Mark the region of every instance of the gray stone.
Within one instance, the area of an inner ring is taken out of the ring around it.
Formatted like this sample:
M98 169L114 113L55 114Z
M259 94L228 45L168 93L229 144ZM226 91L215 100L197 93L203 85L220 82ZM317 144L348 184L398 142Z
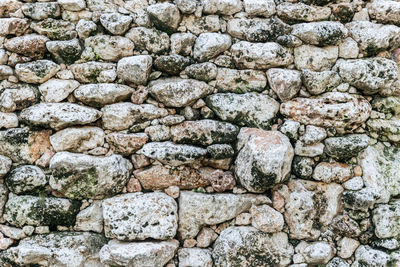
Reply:
M376 206L373 211L373 217L372 219L375 226L375 235L379 238L389 238L398 236L400 233L400 222L398 218L398 215L400 211L400 202L395 200L386 204L381 204Z
M371 3L368 7L368 12L371 17L381 23L390 24L400 25L400 6L399 2L395 1L380 1L376 0Z
M231 44L231 38L228 34L210 33L201 33L195 42L193 53L193 57L201 61L206 61L217 56L225 51L230 48Z
M312 71L319 71L330 70L335 63L338 57L338 46L332 46L320 47L309 45L302 45L294 49L294 62L297 69L301 70L308 69Z
M145 55L140 55L138 56L126 57L118 61L117 69L117 73L118 77L128 82L132 82L136 84L143 85L147 83L150 73L152 65L152 60L151 56Z
M391 259L389 255L382 251L374 249L367 245L363 245L359 246L355 253L355 260L353 264L355 266L377 267L383 267L388 266Z
M5 182L7 186L13 193L18 194L30 194L39 193L44 190L48 182L48 178L40 168L36 166L32 165L22 165L12 170L6 177Z
M340 22L335 22L326 21L322 22L314 22L297 24L293 26L292 34L300 39L307 44L323 46L334 45L343 39L347 35L348 31Z
M18 84L14 87L4 89L0 95L0 112L13 112L17 110L21 110L34 104L38 102L39 98L39 93L36 87L26 84Z
M100 201L94 201L90 206L82 210L77 214L76 218L76 222L74 228L77 231L91 231L99 233L102 233L103 229L103 221L102 202Z
M334 158L342 160L344 159L348 159L352 157L357 156L359 152L366 148L368 146L369 138L366 134L352 134L340 137L330 137L325 140L325 152L330 156Z
M170 43L169 36L165 33L155 29L150 29L143 27L135 27L130 29L126 35L126 37L133 41L135 45L136 49L142 50L146 50L152 53L158 54L166 51L169 49Z
M15 67L15 71L19 79L24 82L31 83L42 83L48 80L56 74L60 69L59 65L56 64L51 61L47 60L38 60L33 62L23 63L17 64Z
M32 22L30 26L34 31L41 35L45 35L52 40L70 40L77 37L77 33L75 30L75 24L71 22L63 20L57 20L50 18L36 22Z
M341 78L338 73L330 70L318 72L307 70L302 70L302 80L304 85L309 93L313 95L318 95L323 93L332 91L336 87L340 84Z
M216 65L212 63L208 62L204 62L206 63L193 64L185 68L185 74L194 79L203 81L207 82L213 80L217 77L217 74L218 70Z
M154 68L158 70L170 75L179 75L186 67L192 63L193 63L193 60L176 54L171 54L173 55L167 55L158 57L154 62Z
M208 249L194 248L180 248L178 251L179 267L211 267L213 266L213 262L212 258L211 253Z
M195 35L191 33L175 33L171 35L171 53L176 54L180 54L184 56L187 56L191 54L192 48L196 39Z
M179 25L181 18L179 10L176 5L169 3L165 2L163 3L159 3L152 5L148 6L146 10L148 13L151 20L156 28L165 32L172 32L176 31Z
M324 20L328 20L331 14L331 10L328 6L326 7L320 7L311 5L307 5L303 3L281 2L277 7L277 15L282 19L290 23L294 23L302 21L308 22Z
M8 173L11 168L12 164L12 160L6 156L0 155L0 178L2 178Z
M123 15L119 13L105 13L107 14L102 14L100 17L100 21L101 23L105 28L107 30L111 33L115 35L121 35L125 33L129 28L130 25L132 21L132 17L130 16Z
M60 102L67 98L75 89L79 87L80 83L74 80L51 79L46 82L42 84L39 86L39 90L42 95L42 99L46 102Z
M81 19L76 25L76 30L80 38L84 39L92 35L96 32L97 28L97 25L93 21Z
M26 3L21 9L25 16L26 16L35 20L43 20L49 18L55 18L60 16L60 9L59 5L55 2L38 2L36 3Z
M266 88L267 82L265 75L262 71L254 70L240 70L225 68L219 68L217 74L215 87L221 92L244 93L253 92L251 91L261 92Z
M199 35L204 33L219 32L221 29L221 23L218 15L207 15L209 16L204 15L200 17L198 17L195 15L191 15L187 16L184 16L181 21L180 26L186 27L187 31L194 34L195 35Z
M296 96L296 95L300 90L302 84L301 77L301 72L296 70L292 70L275 68L271 68L266 72L269 84L271 88L278 96L282 101L287 101L291 99Z
M127 38L119 36L97 35L92 37L88 37L85 41L85 47L89 47L93 49L93 51L98 58L108 61L113 61L115 62L124 57L133 56L133 50L135 47L134 42Z
M84 83L113 82L117 76L116 71L116 64L110 63L98 62L89 62L78 64L74 64L69 66L69 68L72 72L74 74L74 78L78 81ZM109 79L105 80L102 78L105 74L110 72L115 74L113 75L113 79Z
M50 41L46 42L46 46L49 52L54 56L55 60L59 63L71 64L73 63L80 58L82 49L78 39L71 39L73 40L61 41Z
M81 85L74 91L74 95L76 99L87 105L96 107L100 107L129 99L131 95L134 90L134 88L122 84L104 83L96 84Z
M101 128L95 127L86 126L84 127L71 127L58 131L50 136L50 142L53 148L57 152L65 151L74 152L83 152L99 147L103 146L105 136L104 132Z
M276 5L274 1L272 0L263 1L261 2L257 0L245 0L243 1L244 5L244 8L246 12L249 16L256 16L269 17L275 14L276 10Z
M206 14L217 14L228 15L232 15L243 10L242 1L236 0L227 0L229 1L221 0L205 0L203 3L203 12Z
M296 252L299 254L304 258L305 262L311 265L320 264L326 264L332 259L335 254L335 251L331 244L327 243L329 242L321 241L309 243L302 241L296 248Z
M86 7L86 4L84 0L57 0L57 3L64 9L70 11L80 11Z

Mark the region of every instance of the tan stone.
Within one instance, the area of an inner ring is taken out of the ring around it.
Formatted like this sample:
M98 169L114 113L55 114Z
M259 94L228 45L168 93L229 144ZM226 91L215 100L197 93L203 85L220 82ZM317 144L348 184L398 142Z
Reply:
M129 155L134 153L142 147L148 141L148 137L145 133L141 133L129 134L118 132L117 132L106 135L106 139L110 146L112 150L116 153L118 153L124 155Z

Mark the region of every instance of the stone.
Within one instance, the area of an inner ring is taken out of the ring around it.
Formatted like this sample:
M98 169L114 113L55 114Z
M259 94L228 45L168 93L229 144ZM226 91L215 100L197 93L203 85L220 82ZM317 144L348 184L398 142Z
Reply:
M276 5L274 1L270 0L265 1L261 2L256 0L245 0L243 1L245 12L250 16L255 16L270 17L276 13Z
M371 17L380 23L400 25L400 5L398 2L394 1L373 1L368 7L368 12Z
M382 251L374 249L367 245L360 245L355 252L355 260L353 264L353 265L357 266L358 265L359 266L363 264L367 266L385 267L385 266L389 265L391 258L389 255Z
M0 26L1 24L0 31L0 36L6 36L10 34L13 34L17 36L24 35L22 34L26 31L29 26L28 20L27 19L15 18L0 18Z
M97 24L93 22L94 21L81 19L78 22L76 25L76 30L80 38L84 39L92 35L96 32L97 28Z
M85 41L85 47L89 47L93 49L93 51L97 57L106 61L112 61L116 62L120 59L124 57L133 56L133 50L135 47L134 42L127 38L119 36L97 35L92 37L88 37Z
M351 190L355 190L353 191L360 190L364 187L364 183L362 177L358 176L356 176L343 183L343 184L344 189Z
M340 60L338 61L335 67L343 80L366 94L374 94L382 91L386 89L390 89L398 79L398 68L395 62L391 60L382 58L371 58L367 59Z
M11 238L15 240L19 240L25 238L26 236L26 235L23 230L24 229L9 226L5 225L0 225L0 232L1 232L6 236Z
M206 248L210 246L215 240L218 236L211 228L204 227L197 236L197 247L204 248Z
M31 194L43 192L48 182L48 178L45 174L39 167L32 165L21 165L14 169L9 173L5 179L5 182L10 191L16 194Z
M339 215L334 218L331 223L331 227L334 232L340 235L348 237L355 237L353 238L360 236L361 232L360 227L356 221L351 218L347 215Z
M193 53L194 58L198 59L200 61L206 61L217 56L225 51L230 48L231 44L231 38L228 34L210 33L201 33L195 42Z
M289 243L287 234L282 232L270 234L259 231L252 227L241 226L237 227L230 227L221 232L221 234L215 242L214 248L212 253L215 266L232 266L238 262L243 266L275 266L285 266L289 265L294 252L291 244Z
M82 199L86 198L101 199L121 192L123 188L129 180L132 167L131 163L120 155L113 155L106 157L99 157L82 154L66 152L58 152L51 159L49 168L52 175L49 181L50 187L58 192L71 199Z
M35 34L27 34L27 35L16 37L10 39L5 42L4 46L8 51L17 53L21 55L29 57L33 59L42 59L46 51L46 42L50 40L44 36L42 36Z
M123 242L116 240L112 240L101 248L99 254L102 264L114 266L165 266L174 256L179 244L178 240L173 240L157 242Z
M156 28L167 33L176 31L179 25L181 18L179 10L176 5L169 3L165 2L163 3L159 3L148 6L146 10L148 13L151 20Z
M268 82L271 88L278 96L282 101L287 101L291 99L296 96L296 95L300 90L302 83L301 76L301 72L296 70L292 70L275 68L270 68L272 69L267 70L266 75L267 73Z
M159 161L162 163L167 164L173 166L178 166L191 163L201 158L206 155L206 150L202 148L188 145L180 145L168 141L166 142L152 142L146 144L137 152L148 157Z
M283 215L274 209L267 205L262 205L260 206L253 206L250 211L252 218L252 226L259 230L263 232L269 233L273 233L282 231L284 224L284 220Z
M79 210L80 204L79 202L62 198L29 196L29 195L18 196L11 193L10 192L8 200L5 206L3 216L6 221L12 225L20 227L27 225L39 226L44 225L54 226L61 225L66 226L73 225L75 221L75 217Z
M140 56L125 57L118 61L117 69L117 73L118 77L128 82L132 82L136 84L145 85L147 82L150 74L152 63L152 58L147 55L138 55Z
M117 12L118 8L117 4L115 2L108 0L89 0L85 2L87 2L87 6L89 9L89 10L93 12L97 11L101 13L113 12Z
M298 140L295 145L295 152L294 150L295 155L306 157L315 157L323 154L324 150L324 144L319 142L320 143L316 143L308 145L303 142L299 140Z
M3 213L5 206L6 202L8 201L9 195L9 191L5 185L6 184L2 184L4 183L0 184L0 218L2 222L4 221L3 217Z
M104 28L112 34L115 35L122 35L128 30L130 25L132 21L132 17L120 14L121 13L105 13L100 16L100 21Z
M287 66L293 63L293 58L292 54L289 49L282 46L277 43L273 42L259 43L252 43L245 41L241 41L232 45L231 50L233 60L237 68L242 69L258 69L262 70L270 68L275 67Z
M105 83L100 83L98 84L94 84L82 85L77 88L74 92L74 97L83 103L89 105L89 106L100 107L129 99L134 89L126 85L119 84Z
M221 168L219 169L205 168L201 168L200 171L203 180L209 181L213 190L220 193L225 191L232 190L236 184L236 181L231 171L223 171L220 169L229 169L227 168L223 168L218 166L214 166L217 168ZM214 167L212 164L208 165ZM203 164L206 165L204 162L203 160Z
M219 68L216 77L216 82L215 87L219 89L220 92L245 93L251 92L253 91L260 92L264 90L267 84L267 80L264 73L262 71L254 70L238 70L226 68Z
M25 16L26 16L35 20L43 20L49 18L55 18L60 16L60 9L59 5L55 2L38 2L36 3L26 3L21 9Z
M170 129L168 126L162 125L157 125L153 126L150 126L145 129L145 133L149 136L150 140L154 142L166 141L170 139Z
M11 159L14 163L18 163L33 164L37 160L44 154L50 151L51 146L49 140L49 136L51 135L51 131L47 130L39 131L31 131L27 128L14 128L3 131L0 131L0 150L3 155Z
M127 102L123 102L104 106L101 111L103 115L102 117L103 125L104 129L116 131L125 130L129 128L138 123L144 122L159 118L168 115L168 111L163 108L159 108L151 104L144 104L138 105Z
M308 92L313 95L319 95L323 93L332 91L336 87L340 85L341 79L337 72L328 70L319 72L312 71L307 69L302 71L302 81Z
M160 240L166 240L174 237L178 226L177 209L177 205L174 199L163 193L157 192L152 193L129 193L103 200L103 212L105 236L108 238L114 238L121 241L128 240L143 240L149 238Z
M332 46L320 47L309 45L301 45L301 46L294 48L294 61L296 68L301 70L306 69L313 71L321 71L330 70L335 63L338 57L338 46Z
M295 156L293 160L292 167L293 172L297 177L302 178L311 178L313 172L313 168L316 166L315 161L311 158L307 157Z
M257 127L265 129L269 129L273 122L279 108L279 104L277 101L265 94L249 93L242 94L224 93L219 93L208 96L206 99L207 106L215 112L215 113L221 120L230 122L240 126Z
M52 18L47 19L36 22L32 22L30 26L34 31L41 35L45 35L52 40L70 40L77 37L77 33L75 30L75 24L71 22L63 20L56 20Z
M18 10L23 6L23 3L16 0L5 0L7 1L2 1L2 3L0 5L0 17L5 18L10 17L10 15L14 13Z
M82 210L77 214L74 229L77 231L91 231L99 233L102 233L103 229L103 221L102 206L101 201L94 201L90 206Z
M75 64L68 66L73 73L75 79L82 83L96 83L100 82L107 83L113 82L117 76L116 69L116 65L112 63L94 62L86 62L88 63Z
M169 107L184 107L195 103L197 100L206 96L213 92L213 88L204 82L191 79L185 79L172 77L170 78L164 78L160 79L150 82L149 87L149 91L152 96L158 101L164 104Z
M57 2L64 10L73 11L79 11L83 10L86 6L86 4L84 0L57 0Z
M152 53L158 54L164 52L168 50L170 45L170 40L168 34L155 29L150 29L143 27L134 27L129 30L125 36L131 40L132 40L135 45L135 48L141 50L146 50Z
M80 58L82 50L82 48L80 44L78 39L71 39L73 40L57 41L50 41L46 42L46 46L49 52L54 56L55 60L59 63L71 64L73 63Z
M398 214L400 210L400 202L395 200L385 204L380 204L376 206L373 211L372 218L375 228L375 235L379 238L389 238L398 236L400 234L399 225L400 223L398 219Z
M320 127L318 127L311 125L307 125L306 128L304 135L301 136L300 139L303 143L307 145L314 144L323 140L327 137L327 134L325 129Z
M205 0L203 4L203 12L206 14L215 14L228 15L232 15L243 10L242 1L236 0L230 0L226 1L222 0Z
M30 125L35 126L49 127L58 130L65 128L69 126L78 125L84 125L95 121L101 117L101 113L95 109L76 104L70 103L41 103L32 106L23 110L20 114L20 120Z
M207 152L210 157L214 159L223 159L233 157L235 153L231 145L225 144L215 144L207 147Z
M360 52L365 56L372 56L391 47L398 46L400 41L399 34L400 28L396 26L392 25L387 25L377 24L367 21L354 21L346 24L346 28L349 30L349 34L359 45Z
M296 239L300 239L315 240L321 235L321 226L329 226L333 219L341 209L341 201L340 197L344 189L340 185L333 183L328 184L317 182L295 179L297 180L292 180L286 185L281 185L274 191L283 198L285 203L285 209L284 213L285 221L289 228L290 237Z
M7 250L3 255L4 262L9 262L12 264L23 266L24 265L33 265L39 263L49 266L54 265L52 266L62 265L68 267L89 265L93 264L92 266L99 266L100 263L97 255L101 248L107 241L101 234L80 232L55 232L55 233L35 235L31 237L21 240L18 245Z
M368 101L363 97L359 95L351 95L346 93L334 92L328 92L316 97L310 98L297 98L281 104L280 109L281 114L308 126L309 124L321 127L330 127L342 130L349 131L358 127L369 118L372 108Z
M56 64L51 61L47 60L39 60L31 62L17 64L15 67L15 72L20 80L24 82L31 83L44 83L56 74L60 69L59 65Z
M207 15L209 16L204 15L200 17L198 17L195 15L189 15L183 17L181 22L180 25L186 27L187 31L195 35L199 35L204 33L217 32L221 29L221 25L220 20L218 15Z
M21 110L34 104L38 102L39 97L39 93L36 87L26 84L16 85L15 87L9 88L4 89L0 95L0 111L5 112L13 112L17 110Z
M194 79L207 82L213 80L217 77L218 70L216 65L210 62L206 62L204 63L194 64L190 65L185 68L185 74Z
M182 267L211 267L213 266L213 262L211 254L209 250L208 249L194 248L180 248L178 251L179 266Z
M0 155L0 178L2 178L8 173L11 168L12 164L12 160L6 156Z
M0 79L7 79L11 76L14 74L12 73L14 73L12 68L8 66L4 65L0 65Z
M171 47L171 53L175 54L179 54L185 56L187 56L191 54L192 48L196 39L195 35L191 33L175 33L170 36Z
M147 134L143 133L139 133L127 134L119 132L115 132L107 135L106 136L107 143L109 144L111 149L116 153L118 153L122 155L129 155L134 153L144 146L144 144L148 141L148 137Z
M240 214L249 210L252 205L270 204L271 203L268 197L260 195L244 194L230 194L226 193L210 194L199 193L188 191L181 191L179 199L179 225L178 234L183 239L195 238L203 226L219 224L234 218Z
M328 6L326 7L322 7L310 5L305 4L300 2L301 3L282 2L276 7L277 14L281 19L290 23L295 23L304 21L305 22L328 20L331 14L331 10Z
M43 83L39 86L39 90L42 96L42 99L46 102L60 102L67 98L75 89L79 87L80 83L74 80L49 79L47 82Z
M338 243L338 250L337 254L342 258L346 259L351 257L360 244L356 239L349 238L347 237L343 237Z
M300 127L300 123L292 120L287 120L279 127L279 131L286 135L290 140L297 140L298 138L298 132Z
M185 14L190 14L195 12L196 11L197 3L195 0L178 0L174 2L177 6L180 11Z
M57 152L65 151L74 152L85 152L95 148L103 146L105 136L104 132L101 128L88 126L82 127L70 127L59 131L50 136L50 142L53 148Z
M358 57L359 52L358 43L354 40L351 38L350 37L343 39L339 44L339 57L341 58L350 59L354 59Z
M322 22L316 22L302 23L293 25L293 31L290 33L301 39L304 43L314 45L324 46L335 45L345 37L349 31L339 22L324 21Z
M313 175L313 179L319 181L321 181L325 183L333 183L331 182L341 183L345 182L354 176L353 171L353 170L351 165L336 162L332 163L325 162L321 162L315 167Z
M378 96L373 99L371 104L374 110L376 110L381 113L393 115L395 117L397 117L400 113L400 98L395 96L385 97L378 97Z
M373 118L367 121L367 122L368 129L370 136L378 139L382 141L385 141L398 142L399 138L398 130L399 128L399 120L397 117L393 117L389 119L385 119Z
M330 156L337 159L348 159L352 157L357 156L359 152L367 148L369 140L368 136L364 134L350 134L352 135L347 135L340 137L329 137L324 141L325 145L325 152Z
M186 66L190 65L193 61L190 59L177 54L173 54L171 55L161 56L157 58L154 62L154 68L164 73L171 75L178 75L184 70Z
M324 241L313 242L308 243L303 241L296 247L296 253L301 254L307 264L326 264L334 257L335 253L335 251L331 244L328 243Z
M201 120L199 121L186 121L180 124L171 127L171 134L173 142L178 143L182 143L198 145L210 145L216 143L230 143L236 140L236 137L239 131L238 127L229 123L222 122L211 120Z
M254 128L242 128L238 136L237 150L238 154L235 163L235 173L240 182L248 191L256 193L263 193L269 188L278 183L285 181L289 175L294 152L289 140L285 135L277 131L266 131ZM272 153L275 156L271 157Z

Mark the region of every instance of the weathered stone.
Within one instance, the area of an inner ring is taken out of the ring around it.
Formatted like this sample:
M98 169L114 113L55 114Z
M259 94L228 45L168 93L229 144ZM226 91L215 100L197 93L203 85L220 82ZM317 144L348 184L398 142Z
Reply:
M57 20L50 18L37 22L32 22L30 26L34 31L41 35L45 35L52 40L70 40L77 37L77 33L75 30L75 25L71 22L63 20Z
M128 31L126 37L133 41L135 45L136 49L143 50L147 50L152 53L158 54L167 51L169 48L170 42L169 37L167 34L155 29L150 29L143 27L135 27Z
M274 209L267 205L262 205L260 206L253 206L250 210L250 211L252 218L252 226L261 231L269 233L279 232L282 231L284 224L284 220L283 215Z
M157 58L154 62L154 67L158 70L170 75L177 75L193 62L191 59L184 57L180 55L173 54L171 55L161 56Z
M43 20L49 18L55 18L59 16L60 16L60 9L59 5L55 2L39 2L35 3L26 3L21 9L25 16L29 17L35 20Z
M390 24L400 25L400 6L399 2L395 1L373 1L368 7L368 12L371 17L381 23Z
M201 33L196 40L193 53L194 57L195 58L201 61L206 61L217 56L225 51L230 48L231 44L231 38L228 34L210 33Z
M360 246L359 246L355 253L355 260L353 264L353 265L358 266L362 266L362 265L370 267L374 266L375 267L383 267L388 266L391 259L389 255L382 251L374 249L367 245L362 245Z
M252 227L241 226L239 227L229 227L222 232L216 241L212 252L215 266L232 266L240 262L241 266L287 266L290 264L294 251L292 245L289 243L287 234L282 232L278 233L270 234L259 231Z
M175 125L171 127L171 133L173 142L178 143L185 143L199 145L210 145L214 143L230 143L236 140L236 137L239 131L238 127L228 123L211 120L201 120L199 121L186 121L181 124Z
M42 83L48 80L56 74L60 69L59 65L56 64L51 61L47 60L37 60L37 61L26 63L17 64L15 67L15 71L21 81L29 83Z
M154 142L166 141L170 139L170 129L168 126L162 125L153 125L155 126L150 126L145 129L145 133L149 136L150 140Z
M151 120L165 116L168 114L167 110L163 108L159 108L153 105L149 104L136 105L131 103L126 102L124 103L119 103L108 105L102 108L103 117L102 115L103 127L106 129L115 131L128 129L135 124Z
M338 47L334 46L318 47L310 45L302 45L294 49L294 61L296 68L300 70L307 69L314 71L319 71L330 70L335 63L338 57Z
M231 50L233 59L237 68L242 69L267 69L273 67L287 66L293 62L293 58L292 54L289 49L282 46L277 43L272 42L262 43L252 43L245 41L241 41L232 45Z
M385 141L398 142L400 138L399 133L400 122L399 118L395 117L393 117L389 119L384 119L374 118L367 121L368 131L369 135L382 141Z
M9 192L5 184L0 184L0 218L3 222L3 213L5 205L8 199ZM3 171L4 173L4 169L0 171ZM0 166L3 167L5 166ZM11 166L11 163L10 164Z
M32 194L41 192L47 184L48 179L44 173L39 167L32 165L22 165L12 170L6 177L5 182L7 186L13 193L18 194Z
M23 6L23 3L16 0L5 0L0 3L0 18L6 18L10 17L10 15L14 13Z
M116 71L116 65L112 63L96 62L85 62L87 63L76 64L70 65L69 68L73 73L76 80L82 83L87 83L108 82L113 82L117 76ZM105 74L110 72L115 73L114 79L109 79L105 80L102 78Z
M268 129L272 124L279 108L279 103L267 95L254 93L237 94L227 93L219 93L207 97L206 100L207 106L212 109L221 120L231 122L239 126L258 127Z
M366 134L353 134L352 135L348 135L340 137L330 137L325 140L325 152L330 156L337 159L348 159L352 157L357 156L359 152L366 148L368 146L369 138Z
M6 36L10 34L14 34L18 36L22 35L27 29L29 26L28 20L27 19L15 18L0 18L0 36Z
M98 36L88 37L85 41L85 47L91 47L98 58L108 61L117 61L121 58L131 56L133 55L133 50L135 46L133 42L129 39L124 37L118 36L100 35L96 35Z
M174 32L178 28L181 18L180 13L176 5L169 3L165 2L163 3L159 3L149 6L146 10L148 13L151 20L157 29L167 32Z
M14 74L13 70L14 69L10 67L5 65L0 65L0 79L3 80L8 79L8 77L12 76Z
M142 154L150 158L155 159L165 164L173 166L178 166L191 163L202 157L206 155L206 149L198 147L187 145L178 145L168 141L169 142L154 142L145 144L142 148L138 153Z
M267 79L262 71L254 70L238 70L226 68L219 68L216 77L216 82L215 87L219 89L220 92L245 93L254 91L259 92L263 91L266 87L267 83Z
M327 92L329 92L340 84L341 78L337 72L326 70L328 71L324 71L318 72L307 70L302 70L302 81L308 92L313 95L318 95Z
M54 226L61 225L66 226L73 225L75 221L75 217L79 210L80 202L67 199L50 197L40 197L24 195L25 196L18 196L10 193L5 207L3 216L6 221L12 225L18 226L31 225L37 226L44 225Z
M16 37L10 39L5 42L4 47L9 51L17 53L34 59L42 59L46 51L46 43L49 39L43 36L35 34L29 34L24 36Z
M21 240L18 246L8 249L3 255L4 262L9 262L18 266L41 264L45 266L63 266L67 267L86 266L99 266L100 262L97 255L101 248L107 241L101 234L93 233L65 232L37 235Z
M293 160L292 169L293 173L298 177L303 178L311 178L313 172L313 168L314 168L316 164L312 158L306 157L295 156Z
M93 22L94 21L81 19L76 25L76 30L80 38L84 39L92 35L96 32L97 28L97 24Z
M86 4L84 0L57 0L57 3L64 9L70 11L80 11L86 7Z
M178 252L179 266L184 267L211 267L213 266L213 262L210 251L206 249L194 248L182 248L178 250Z
M0 178L3 178L9 171L12 165L12 160L6 156L0 155Z
M251 192L261 193L276 184L282 182L288 178L294 153L293 149L288 138L278 131L265 131L260 129L250 128L242 128L238 136L238 140L237 149L239 152L236 159L235 166L236 175L242 185ZM272 153L275 156L271 157Z
M118 77L126 81L135 83L136 84L144 85L146 84L150 74L152 63L152 58L147 55L140 55L138 56L126 57L118 61L117 70Z
M73 40L59 41L49 41L45 44L50 53L54 56L55 60L59 63L71 64L73 63L80 58L82 49L78 39L71 39Z
M218 224L234 218L241 213L249 210L252 205L270 204L268 197L262 195L242 194L206 194L187 191L181 191L179 199L179 228L178 232L182 239L194 238L198 233L202 226Z
M301 77L301 72L296 70L292 70L275 68L271 68L266 72L269 84L271 88L278 96L282 101L287 101L293 98L300 90L302 84Z
M334 162L336 163L321 162L315 167L313 175L313 179L319 181L321 181L325 183L330 183L334 182L338 183L342 183L348 180L353 177L353 172L352 167L353 166L342 163Z
M0 148L1 154L5 156L10 158L13 162L18 163L22 163L31 164L41 157L44 153L49 152L51 146L49 140L49 136L51 135L51 131L47 130L41 131L31 131L27 128L15 128L4 131L0 131Z
M269 17L275 14L276 10L276 6L274 1L272 0L262 1L262 2L255 0L245 0L243 2L244 4L244 8L246 12L249 16L256 16Z
M324 20L328 20L332 10L328 7L321 7L309 5L303 3L299 3L283 2L277 6L277 14L281 19L286 21L290 23L294 23L302 21L308 22Z
M204 62L206 63L193 64L185 68L185 74L194 79L203 81L207 82L213 80L217 77L217 74L218 70L216 65L212 63L208 62Z
M148 137L147 134L143 133L129 134L117 132L116 132L106 135L107 144L108 143L109 144L111 149L116 153L118 153L122 155L128 155L132 154L142 148L144 144L148 141Z
M380 92L386 89L390 89L398 79L398 67L394 61L377 57L377 58L345 60L339 60L334 68L337 69L338 73L344 81L357 88L367 94L372 94Z
M203 33L218 32L221 28L220 20L218 15L211 15L198 17L195 15L190 15L188 16L184 16L180 24L181 26L185 26L189 32L195 34L195 35L199 35ZM171 41L172 43L172 39L171 37Z
M39 86L39 90L42 95L42 99L46 102L60 102L67 98L75 89L79 87L79 82L72 80L51 79L44 83Z
M52 173L49 183L52 189L57 191L71 199L81 199L86 198L101 199L121 192L126 183L128 182L132 168L132 164L120 155L114 155L107 157L98 157L82 154L66 152L58 152L52 157L49 167Z
M191 54L192 48L196 39L195 35L191 33L175 33L171 35L171 53L176 54L180 54L184 56L187 56Z
M94 84L82 85L77 88L74 92L74 97L85 104L96 107L100 107L129 99L131 95L134 90L133 88L126 85L119 84L103 83L98 84Z
M327 137L327 134L325 129L320 127L312 126L314 125L307 125L306 128L305 133L300 138L300 139L303 143L307 145L314 144L323 140Z
M95 109L71 103L41 103L25 109L20 113L20 119L26 123L30 125L36 126L49 127L58 130L65 128L69 126L78 125L84 125L95 121L101 117L101 113Z
M314 22L297 24L293 26L293 31L290 33L299 38L304 42L308 44L315 45L324 46L331 45L335 45L347 35L348 31L341 23L337 22L323 21L325 22Z
M232 15L243 10L242 1L236 0L227 0L229 1L221 0L205 0L203 3L203 12L206 14L217 14L228 15Z
M91 231L99 233L102 233L103 229L103 221L102 206L101 201L94 201L90 206L82 210L78 213L76 217L76 221L74 229L77 231Z
M213 88L204 82L198 81L191 79L184 79L172 77L173 78L165 78L159 79L155 81L150 82L149 86L149 90L150 94L158 100L167 106L172 107L184 107L192 104L200 98L204 97L213 92Z
M317 264L326 264L332 259L335 254L335 251L331 244L328 243L324 241L313 242L308 243L304 241L302 241L296 248L296 252L301 255L304 259L306 263L314 265Z
M343 237L338 243L338 250L337 254L342 258L346 259L351 257L360 244L356 239L349 238L347 237Z
M109 0L88 0L87 3L87 7L88 7L90 11L98 11L101 13L113 12L117 12L118 8L118 4L113 1Z
M0 111L5 112L13 112L17 110L21 110L37 103L39 98L39 94L37 88L33 86L26 84L18 84L14 87L4 89L0 95Z
M308 145L303 142L304 141L298 140L295 145L295 152L294 150L295 155L306 157L315 157L323 154L324 150L324 144L319 142L319 143L310 144Z
M342 130L349 131L358 127L369 118L372 109L371 106L367 100L361 96L357 95L351 95L346 93L332 92L328 92L316 97L310 98L297 98L281 104L280 111L283 115L308 126L310 124L317 126L324 127L331 127Z
M84 152L93 149L97 147L101 147L104 143L104 138L105 134L101 128L87 126L83 127L72 127L61 130L57 132L50 136L50 142L52 146L56 152L66 151L73 152Z
M105 13L107 14L102 14L100 17L100 21L101 23L105 28L107 30L111 33L115 35L121 35L125 33L129 28L130 25L132 21L132 17L130 16L126 16L119 13Z
M351 38L349 37L340 42L339 45L339 57L342 58L349 59L353 58L357 58L359 54L359 50L358 43Z
M388 238L398 236L400 233L400 229L399 227L400 223L398 219L398 215L400 211L400 202L395 200L386 204L381 204L376 206L373 211L373 222L375 226L375 233L378 238Z
M149 238L160 240L170 239L174 237L178 226L177 209L177 205L174 199L163 193L157 192L152 193L130 193L103 200L103 211L105 235L109 238L115 238L119 240L143 240Z

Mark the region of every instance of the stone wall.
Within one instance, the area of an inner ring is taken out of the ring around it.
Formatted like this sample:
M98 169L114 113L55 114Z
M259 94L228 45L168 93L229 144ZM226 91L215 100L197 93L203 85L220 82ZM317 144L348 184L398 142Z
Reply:
M169 1L143 0L0 0L0 266L141 266L195 267L228 266L288 266L371 267L400 266L400 152L397 147L400 141L400 2L387 0L360 1L300 0L174 0Z

